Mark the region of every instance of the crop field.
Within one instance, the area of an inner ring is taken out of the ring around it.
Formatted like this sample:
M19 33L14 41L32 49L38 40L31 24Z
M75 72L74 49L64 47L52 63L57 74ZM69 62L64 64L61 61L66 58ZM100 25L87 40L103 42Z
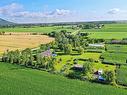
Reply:
M107 44L106 47L107 47L107 51L103 53L102 52L103 59L104 57L104 62L107 62L115 64L126 64L127 56L126 58L127 54L127 45L111 44Z
M71 80L61 76L49 74L49 73L44 72L36 70L29 69L22 67L10 64L0 63L0 84L1 86L0 91L0 95L3 95L4 92L4 95L103 95L126 95L127 91L127 90L117 88L110 86L92 83L88 82L84 82L76 80Z
M117 81L120 85L121 84L127 85L127 66L121 66L121 67L117 69Z
M125 53L112 53L106 52L102 54L103 57L105 62L107 62L115 64L126 64L127 56L127 54Z
M33 48L39 46L41 44L45 44L50 42L54 40L54 38L51 38L47 36L43 35L29 35L28 33L28 35L24 33L15 33L13 34L12 32L12 35L0 35L0 53L1 53L7 50L14 50L19 49L19 50L27 48Z
M117 52L126 53L127 51L127 45L117 45L119 44L115 45L109 44L110 45L106 45L108 53L109 52Z

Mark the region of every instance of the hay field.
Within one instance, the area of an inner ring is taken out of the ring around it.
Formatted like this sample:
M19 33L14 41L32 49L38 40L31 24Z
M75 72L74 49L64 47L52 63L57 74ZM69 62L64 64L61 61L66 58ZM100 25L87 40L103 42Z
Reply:
M25 34L27 33L11 33L11 35L7 34L4 35L0 35L0 53L2 53L7 50L14 50L18 49L21 50L27 48L33 48L39 46L41 44L45 44L50 42L54 40L54 38L51 38L47 36L43 35L30 35L29 33Z

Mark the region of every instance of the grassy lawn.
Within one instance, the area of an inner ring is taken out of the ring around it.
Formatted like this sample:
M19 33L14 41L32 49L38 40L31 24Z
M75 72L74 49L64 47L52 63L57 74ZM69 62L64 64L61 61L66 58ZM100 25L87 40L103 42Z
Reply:
M117 68L116 67L112 65L108 65L100 63L94 63L94 68L97 70L101 69L105 71L113 71Z
M66 63L67 65L68 60L70 60L70 62L68 63L73 64L73 61L74 59L87 59L91 58L100 62L96 63L92 63L94 64L94 68L98 70L98 69L109 70L114 70L115 68L115 66L114 66L103 64L99 61L99 56L100 58L101 53L85 53L81 55L61 55L57 56L57 60L59 60L61 57L62 61L63 62L61 62L56 65L56 69L59 71ZM84 64L85 62L86 61L81 61L79 60L78 63L79 64Z
M61 76L55 75L50 74L46 72L36 70L28 69L18 66L5 63L0 63L0 95L126 95L127 91L127 90L122 89L113 87L111 86L98 84L87 82L84 81L84 82L76 80L72 80L65 78Z

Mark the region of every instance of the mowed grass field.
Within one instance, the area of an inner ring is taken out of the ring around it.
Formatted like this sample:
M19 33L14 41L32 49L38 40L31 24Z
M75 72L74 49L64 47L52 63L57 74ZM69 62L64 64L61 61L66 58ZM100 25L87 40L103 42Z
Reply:
M4 63L0 63L0 95L126 95L127 91L127 90L118 88L112 86L106 85L97 84L84 81L84 82L77 80L68 79L64 77L56 75L50 74L49 73L37 70L34 70L22 67L15 65Z
M112 39L118 39L127 38L127 24L105 24L105 27L101 29L86 29L81 31L85 32L89 32L90 34L90 36L88 37L95 38Z
M0 35L0 53L2 53L7 50L14 50L19 49L19 50L27 48L33 48L39 46L41 44L45 44L50 42L54 40L54 38L51 38L47 36L43 35L28 35L24 33L18 33L20 34L14 33L11 34L13 35Z

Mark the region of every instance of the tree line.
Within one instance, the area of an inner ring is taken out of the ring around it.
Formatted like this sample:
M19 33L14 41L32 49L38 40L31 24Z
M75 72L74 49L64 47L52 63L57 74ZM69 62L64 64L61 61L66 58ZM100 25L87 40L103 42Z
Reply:
M17 50L15 51L7 51L7 52L3 54L2 58L2 62L8 62L6 63L16 64L24 66L38 69L52 70L55 68L53 67L55 60L55 58L51 57L43 57L39 54L41 53L32 54L32 50L28 48L22 51Z

